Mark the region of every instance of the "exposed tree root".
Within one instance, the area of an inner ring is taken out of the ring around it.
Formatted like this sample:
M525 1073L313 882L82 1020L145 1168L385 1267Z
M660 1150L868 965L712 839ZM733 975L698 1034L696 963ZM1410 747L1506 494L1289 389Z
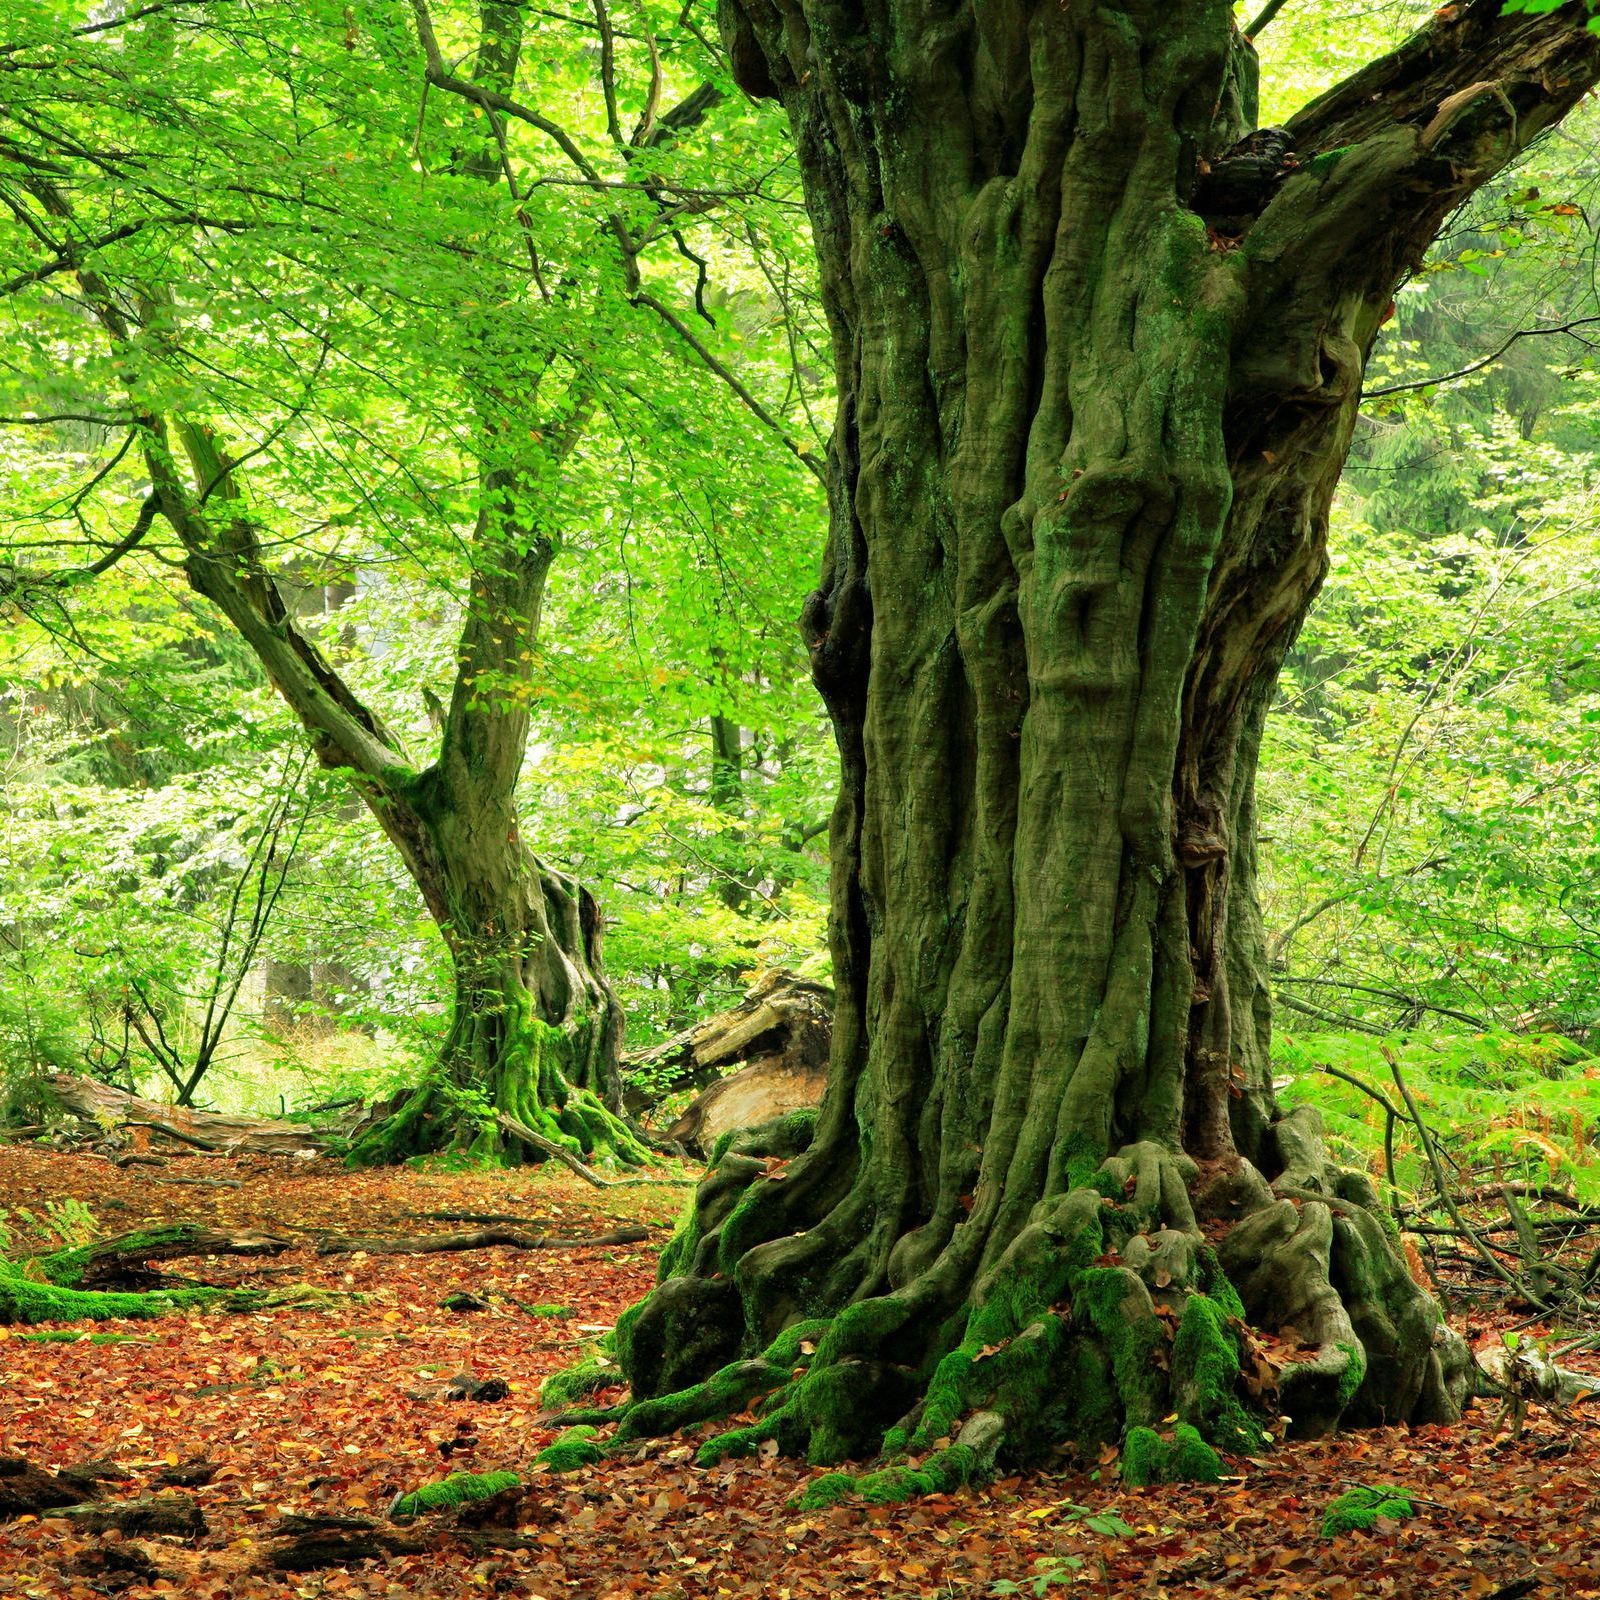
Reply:
M1328 1167L1314 1114L1295 1111L1277 1124L1282 1170L1273 1184L1242 1159L1212 1173L1152 1142L1134 1144L1095 1166L1086 1162L1035 1203L1003 1246L960 1235L894 1285L849 1279L860 1250L839 1249L833 1214L802 1234L783 1224L787 1158L809 1139L809 1126L789 1118L733 1144L703 1181L650 1297L627 1313L595 1360L546 1384L546 1405L564 1405L626 1376L632 1390L625 1404L569 1419L614 1426L608 1441L572 1433L544 1454L550 1467L579 1466L612 1446L753 1409L755 1419L705 1440L700 1463L756 1452L767 1442L824 1467L881 1456L875 1471L830 1473L812 1483L800 1503L811 1507L849 1496L885 1502L981 1479L999 1462L1036 1463L1063 1445L1089 1454L1119 1444L1125 1482L1217 1479L1225 1456L1257 1455L1270 1444L1269 1419L1282 1413L1298 1434L1321 1434L1344 1422L1447 1419L1459 1414L1467 1352L1409 1276L1365 1179ZM1282 1368L1274 1394L1250 1328L1269 1329L1307 1354Z
M518 1019L511 1040L496 1041L491 1055L484 1040L448 1042L435 1074L355 1136L347 1158L352 1166L387 1165L450 1150L484 1166L557 1158L594 1182L605 1182L587 1169L590 1162L605 1159L629 1166L645 1165L650 1154L637 1132L592 1089L580 1086L592 1045L585 1037L594 1030L580 1025L567 1032L540 1021L530 1013ZM464 1089L455 1080L459 1075L470 1086Z

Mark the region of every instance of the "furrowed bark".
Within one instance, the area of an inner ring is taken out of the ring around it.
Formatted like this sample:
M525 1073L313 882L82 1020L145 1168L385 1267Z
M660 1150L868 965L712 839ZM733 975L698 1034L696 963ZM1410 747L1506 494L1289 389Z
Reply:
M821 1463L881 1453L902 1460L862 1479L820 1479L812 1503L852 1491L881 1499L968 1479L998 1459L1120 1439L1129 1480L1218 1475L1218 1450L1254 1452L1265 1401L1247 1325L1292 1332L1305 1353L1277 1377L1281 1406L1298 1428L1455 1416L1465 1388L1465 1349L1408 1274L1367 1182L1329 1165L1314 1116L1273 1105L1264 946L1255 893L1254 771L1274 679L1324 572L1328 506L1353 428L1365 361L1397 287L1452 208L1574 103L1600 70L1582 13L1508 19L1494 3L1470 5L1272 133L1236 145L1251 116L1253 58L1221 3L1013 6L722 0L723 31L741 84L782 102L794 130L834 337L840 410L829 459L830 540L802 621L841 752L842 784L831 835L836 1022L828 1094L815 1125L794 1119L734 1145L708 1173L653 1295L623 1319L594 1383L630 1379L616 1437L669 1430L755 1403L758 1421L708 1443L707 1459L776 1441Z

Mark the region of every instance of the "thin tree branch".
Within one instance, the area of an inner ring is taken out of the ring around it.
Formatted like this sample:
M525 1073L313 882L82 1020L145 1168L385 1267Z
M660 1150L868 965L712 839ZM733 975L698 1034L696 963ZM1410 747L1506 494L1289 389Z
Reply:
M1245 41L1253 41L1274 19L1282 9L1287 0L1267 0L1267 2L1248 25L1242 31Z
M826 483L826 472L823 463L790 435L781 423L726 365L717 358L677 315L647 292L640 292L633 297L633 303L652 310L687 343L705 366L723 381L741 401L819 481Z
M1494 350L1480 359L1452 372L1433 377L1364 390L1363 400L1372 399L1452 383L1484 369L1500 359L1518 342L1525 338L1574 332L1578 328L1600 323L1600 313L1573 319L1562 324L1516 330Z
M83 567L37 574L9 566L0 566L0 601L13 599L29 590L46 589L64 589L103 573L140 545L149 532L160 509L157 497L152 493L147 495L129 532L96 560Z

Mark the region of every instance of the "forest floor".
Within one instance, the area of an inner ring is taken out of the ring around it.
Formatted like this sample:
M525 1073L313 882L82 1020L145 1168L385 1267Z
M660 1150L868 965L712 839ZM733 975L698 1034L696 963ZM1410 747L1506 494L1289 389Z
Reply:
M537 1387L647 1289L685 1190L644 1185L595 1190L569 1174L347 1173L329 1161L195 1158L159 1170L13 1146L0 1150L0 1208L14 1212L72 1195L88 1206L106 1232L175 1219L301 1235L309 1244L267 1263L229 1258L175 1264L212 1282L311 1283L350 1297L258 1314L184 1313L153 1321L98 1325L126 1342L42 1342L0 1327L0 1451L51 1469L109 1457L128 1473L114 1499L163 1492L163 1476L200 1459L215 1472L194 1494L207 1528L196 1540L84 1533L60 1516L0 1524L0 1594L74 1600L107 1594L194 1597L512 1595L528 1600L873 1597L892 1600L1008 1594L1111 1597L1458 1596L1471 1600L1600 1595L1600 1403L1531 1415L1520 1441L1496 1436L1494 1408L1479 1404L1459 1426L1385 1430L1282 1446L1219 1486L1127 1490L1108 1468L1037 1473L895 1507L793 1512L786 1505L814 1471L768 1456L698 1470L683 1439L650 1442L620 1459L558 1477L531 1463L554 1434L541 1418ZM273 1569L274 1527L286 1514L383 1518L394 1495L456 1470L517 1470L525 1485L508 1525L475 1534L441 1514L405 1530L421 1548L342 1568L288 1574ZM552 1233L589 1236L638 1222L658 1230L641 1246L317 1257L309 1243L319 1233L398 1235L460 1227L422 1216L446 1210L544 1218ZM1397 1484L1420 1498L1413 1519L1326 1541L1319 1528L1326 1505L1353 1484ZM510 1385L498 1403L449 1402L437 1392L464 1368ZM489 1309L459 1314L439 1303L461 1289L489 1299ZM1088 1519L1113 1512L1131 1532L1098 1533ZM179 1173L240 1186L170 1182Z

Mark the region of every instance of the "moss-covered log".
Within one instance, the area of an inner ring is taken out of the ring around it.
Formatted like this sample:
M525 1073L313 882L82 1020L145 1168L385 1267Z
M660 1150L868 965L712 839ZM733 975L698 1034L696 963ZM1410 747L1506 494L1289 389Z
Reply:
M56 1285L82 1290L138 1290L158 1286L164 1281L150 1263L194 1256L221 1255L270 1258L294 1247L291 1240L253 1230L220 1230L193 1223L174 1223L113 1235L84 1244L26 1257L14 1263L18 1269Z
M1268 1069L1268 986L1256 887L1254 769L1277 670L1324 572L1328 508L1355 422L1366 360L1398 288L1453 208L1575 104L1600 73L1600 46L1577 6L1539 17L1503 15L1496 0L1446 8L1414 39L1238 153L1252 113L1254 59L1222 0L925 5L921 0L720 0L724 36L745 89L780 101L794 132L834 338L839 411L830 454L830 544L802 622L841 753L842 785L831 831L835 1025L828 1091L812 1137L736 1140L709 1172L654 1293L619 1322L608 1355L632 1386L627 1403L586 1419L630 1438L753 1407L756 1419L702 1445L705 1459L776 1443L817 1463L885 1462L813 1485L811 1497L896 1498L1069 1446L1119 1444L1130 1481L1216 1476L1222 1457L1258 1449L1273 1404L1306 1433L1348 1422L1451 1419L1465 1391L1465 1349L1406 1270L1366 1181L1329 1164L1313 1117L1278 1113ZM1268 1393L1252 1326L1304 1350Z
M243 1311L266 1309L332 1293L303 1285L284 1286L272 1291L218 1287L168 1279L150 1264L187 1256L227 1254L250 1256L274 1255L291 1247L289 1241L253 1231L221 1231L186 1222L140 1230L13 1260L0 1259L0 1325L112 1320L161 1316L180 1309L211 1306Z
M519 1490L521 1481L517 1474L508 1470L483 1474L457 1473L397 1497L390 1509L391 1521L404 1522L429 1512L458 1509L471 1503L489 1500Z
M216 1303L227 1296L230 1291L207 1288L173 1288L160 1290L126 1291L82 1290L54 1284L30 1275L15 1264L0 1260L0 1325L30 1324L160 1316L179 1309Z

